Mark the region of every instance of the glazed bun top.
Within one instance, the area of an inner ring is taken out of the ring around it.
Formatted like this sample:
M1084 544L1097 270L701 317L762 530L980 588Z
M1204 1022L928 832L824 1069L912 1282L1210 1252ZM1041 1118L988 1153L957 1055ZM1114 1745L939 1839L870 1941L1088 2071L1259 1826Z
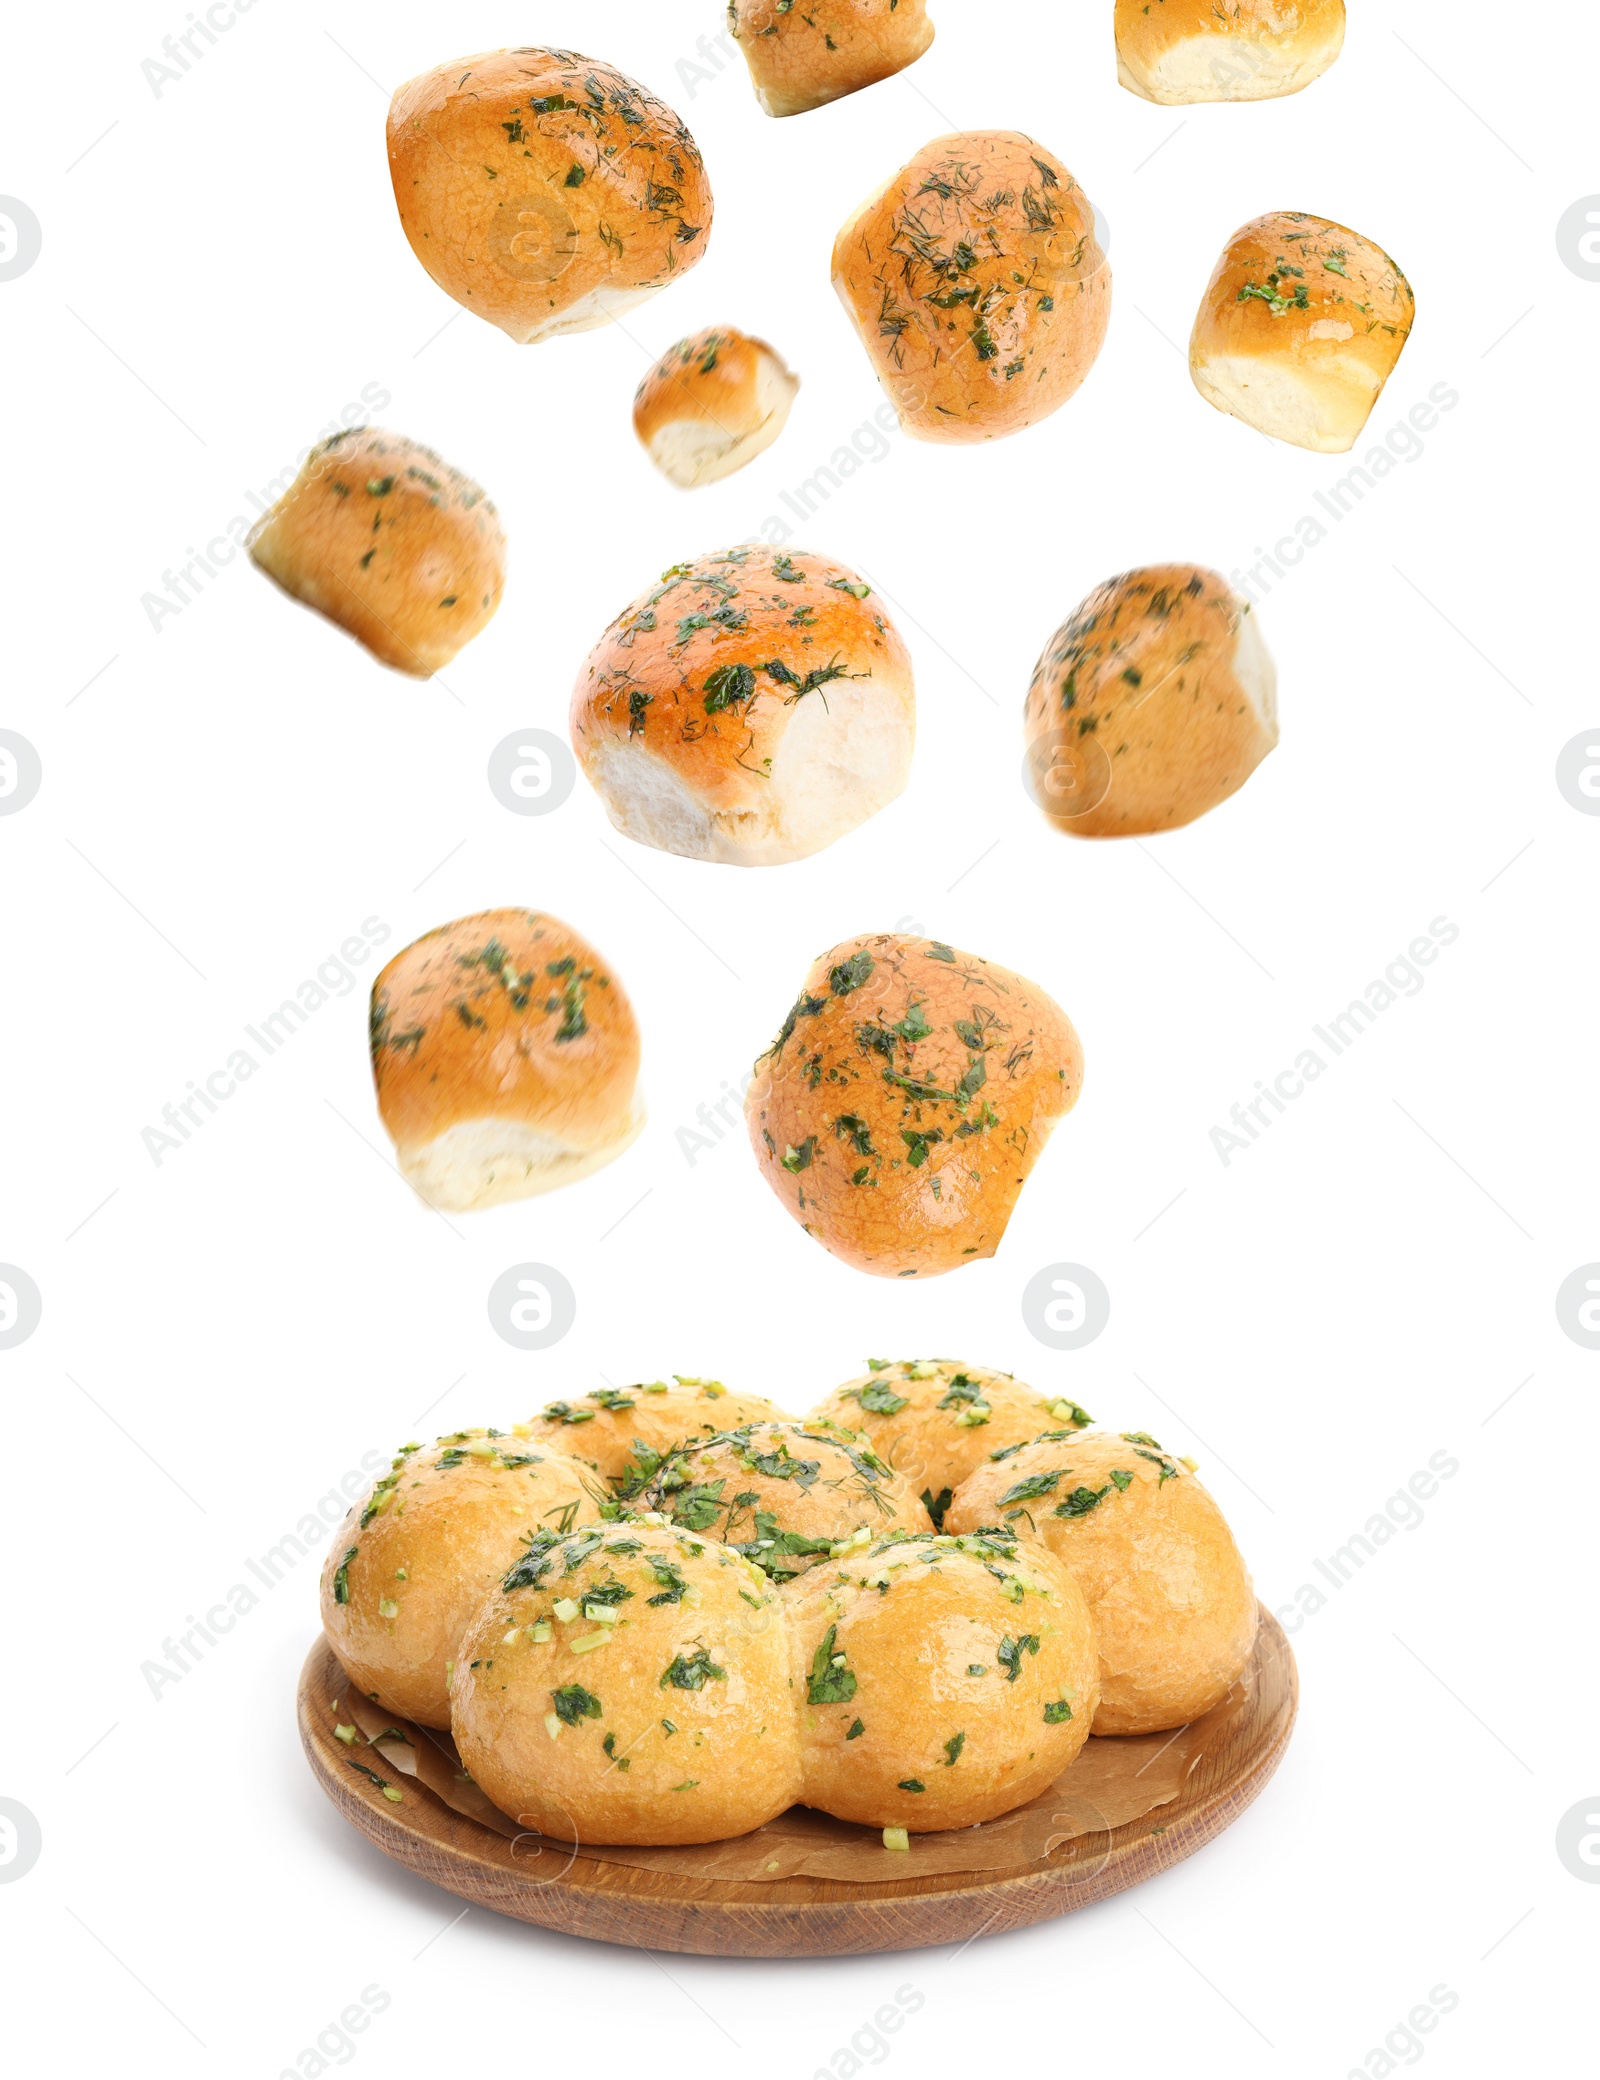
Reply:
M424 269L454 299L522 344L609 322L692 267L705 251L713 203L699 150L672 108L614 67L559 48L520 48L484 53L441 64L398 89L387 118L390 170L403 229Z
M630 1002L607 962L571 928L546 914L510 908L474 915L429 932L397 955L378 975L372 993L370 1041L379 1108L386 1128L401 1150L431 1141L455 1125L487 1118L520 1119L575 1143L603 1143L632 1112L639 1065L639 1039Z
M1327 70L1341 53L1345 29L1345 0L1230 0L1225 8L1207 0L1116 0L1115 31L1120 84L1144 98L1163 105L1262 100L1298 92Z
M745 56L759 103L768 116L783 117L811 110L891 76L921 57L934 41L934 25L927 17L925 0L808 0L799 8L790 0L728 0L728 29Z
M1051 414L1078 389L1097 356L1109 322L1111 273L1096 235L1093 205L1063 163L1044 146L1019 131L953 133L927 144L844 224L833 247L832 282L908 434L936 442L974 442L1014 434Z
M746 1098L746 1118L758 1164L779 1199L814 1239L855 1267L883 1276L936 1275L995 1253L1023 1184L1052 1129L1075 1103L1082 1083L1082 1051L1070 1020L1037 983L937 940L863 933L816 959L773 1045L757 1063Z
M668 1454L683 1444L754 1423L790 1421L785 1412L763 1397L730 1389L719 1381L691 1376L676 1376L620 1388L605 1388L549 1403L528 1427L531 1436L598 1469L606 1479L635 1492L645 1478L653 1477Z
M812 1413L808 1422L855 1426L922 1499L938 1524L954 1490L996 1451L1044 1434L1086 1427L1093 1420L1071 1397L1046 1395L1011 1376L960 1360L873 1361L869 1371L832 1391Z
M643 1486L633 1507L664 1514L678 1525L732 1545L775 1581L788 1581L849 1542L860 1545L889 1530L929 1530L929 1517L905 1483L859 1435L825 1422L752 1424L679 1448Z
M530 1441L523 1425L509 1432L472 1427L441 1437L433 1445L405 1444L362 1502L354 1505L332 1541L322 1577L322 1619L330 1643L357 1688L387 1709L438 1728L449 1724L449 1668L467 1621L532 1539L598 1521L606 1492L590 1468Z

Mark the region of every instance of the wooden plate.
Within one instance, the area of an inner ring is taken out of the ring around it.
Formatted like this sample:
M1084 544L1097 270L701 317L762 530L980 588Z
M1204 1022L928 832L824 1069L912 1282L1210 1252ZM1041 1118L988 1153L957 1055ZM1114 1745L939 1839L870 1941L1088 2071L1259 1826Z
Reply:
M1109 1897L1195 1853L1242 1813L1272 1776L1290 1737L1299 1700L1295 1664L1285 1634L1264 1609L1257 1647L1243 1687L1249 1701L1220 1740L1205 1750L1177 1797L1136 1821L1062 1842L1039 1860L1014 1870L922 1876L865 1884L798 1876L757 1883L690 1877L605 1861L570 1851L520 1860L509 1839L451 1809L412 1777L402 1777L404 1801L396 1805L351 1765L352 1753L333 1736L334 1704L350 1687L325 1640L320 1637L301 1671L297 1716L302 1742L321 1787L346 1819L391 1859L461 1897L511 1917L570 1933L641 1948L708 1954L778 1956L870 1953L939 1945L1035 1923Z

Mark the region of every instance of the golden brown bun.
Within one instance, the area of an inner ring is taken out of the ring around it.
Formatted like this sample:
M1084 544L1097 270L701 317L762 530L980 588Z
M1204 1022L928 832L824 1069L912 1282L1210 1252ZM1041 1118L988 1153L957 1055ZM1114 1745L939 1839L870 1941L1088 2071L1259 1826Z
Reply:
M1097 1711L1096 1645L1088 1611L1071 1574L1038 1545L1023 1547L1007 1539L962 1539L924 1535L877 1540L858 1554L819 1567L783 1593L790 1623L792 1680L800 1703L804 1803L849 1821L921 1832L972 1825L1012 1810L1044 1791L1081 1751Z
M392 99L387 128L391 178L405 236L430 277L455 300L523 344L610 323L690 269L704 253L712 219L712 197L696 142L674 110L615 67L560 49L524 48L494 51L445 63L402 86Z
M620 982L592 946L558 918L507 908L464 918L430 932L399 953L378 976L371 995L371 1055L380 1115L397 1148L401 1171L429 1205L452 1210L470 1210L555 1189L605 1166L630 1144L644 1125L638 1082L640 1043L632 1008Z
M1093 1419L1069 1397L1049 1397L1009 1375L954 1360L874 1362L870 1371L832 1391L806 1419L856 1427L926 1505L938 1526L954 1490L995 1451L1062 1429L1086 1427Z
M531 1436L596 1468L610 1482L632 1489L657 1471L662 1460L681 1444L754 1423L790 1421L788 1414L763 1396L730 1390L719 1381L677 1375L672 1379L598 1390L548 1404L528 1427Z
M817 852L864 821L903 791L909 773L916 726L910 654L870 587L844 566L822 556L750 543L675 566L614 621L586 660L573 693L569 723L575 750L616 828L638 841L682 856L750 866L787 862Z
M452 1696L452 1730L465 1768L500 1809L557 1841L670 1844L718 1840L746 1833L784 1811L799 1795L798 1737L787 1663L787 1637L775 1591L760 1571L732 1550L676 1529L627 1520L529 1554L480 1612L461 1645Z
M926 13L926 0L803 0L728 0L728 28L744 54L759 104L769 116L784 117L814 109L896 74L922 56L934 41L935 30Z
M1213 0L1116 0L1115 29L1119 81L1140 97L1163 105L1264 100L1298 92L1327 70L1341 54L1345 28L1345 0L1230 0L1225 8Z
M942 136L925 147L846 222L833 246L833 284L908 435L936 442L967 443L998 438L1034 425L1062 406L1080 386L1101 349L1109 321L1111 274L1095 234L1093 207L1064 165L1044 147L1017 131L979 131Z
M353 1506L334 1538L321 1578L322 1622L330 1643L356 1689L391 1712L439 1729L450 1724L449 1669L468 1623L532 1536L596 1522L606 1495L592 1473L567 1456L532 1446L519 1425L510 1433L474 1428L441 1438L432 1446L406 1445L363 1501Z
M1259 1618L1250 1578L1221 1510L1193 1474L1142 1433L1092 1433L1030 1444L1005 1460L984 1465L958 1490L945 1522L957 1532L993 1527L1042 1540L1074 1574L1088 1603L1100 1648L1100 1703L1092 1731L1101 1735L1150 1733L1183 1725L1219 1704L1247 1665Z
M772 445L784 428L800 384L771 345L726 326L695 333L671 347L638 387L633 408L633 429L658 469L681 488L694 488L731 476Z
M1028 774L1035 798L1057 827L1083 837L1123 836L1168 830L1189 823L1235 793L1278 742L1276 672L1250 607L1214 572L1190 565L1159 565L1130 572L1100 585L1057 632L1036 666L1025 707Z
M884 1277L934 1276L995 1253L1022 1187L1050 1132L1076 1101L1082 1082L1082 1049L1069 1019L1037 985L1008 970L929 939L863 933L816 959L773 1047L757 1061L746 1097L746 1119L761 1173L807 1233L848 1264Z
M822 1420L802 1423L751 1423L673 1453L641 1490L636 1507L662 1513L681 1526L733 1545L773 1580L783 1583L811 1568L848 1540L861 1545L890 1530L928 1531L930 1516L903 1479L854 1431Z
M1202 298L1190 345L1191 375L1202 396L1215 407L1274 437L1317 453L1343 453L1353 447L1400 356L1414 320L1414 296L1405 276L1382 249L1337 223L1300 212L1273 212L1242 227L1227 244Z
M494 616L504 585L506 541L495 508L477 484L416 442L378 428L360 428L333 436L312 449L296 478L247 538L251 559L288 594L345 629L384 664L424 679L443 667Z

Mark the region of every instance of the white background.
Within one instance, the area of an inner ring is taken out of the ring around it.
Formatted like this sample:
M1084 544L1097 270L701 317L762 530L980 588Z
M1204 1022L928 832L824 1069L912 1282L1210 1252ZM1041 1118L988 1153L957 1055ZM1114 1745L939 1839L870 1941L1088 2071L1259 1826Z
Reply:
M1600 1250L1594 1203L1594 872L1600 829L1557 792L1557 753L1600 719L1592 660L1592 369L1600 289L1561 265L1556 221L1600 185L1590 101L1600 26L1576 0L1516 20L1486 0L1355 0L1345 58L1303 96L1255 107L1157 110L1116 87L1106 0L936 0L939 42L908 75L804 119L767 120L727 50L689 70L717 0L423 7L259 0L157 96L140 72L187 12L138 3L14 17L5 32L0 185L41 219L43 257L0 291L7 438L4 726L38 747L45 785L0 831L6 949L1 1255L39 1283L43 1325L0 1363L9 1435L0 1791L38 1816L44 1854L0 1899L17 2071L161 2074L278 2075L371 1983L393 1998L355 2046L360 2069L594 2070L631 2047L657 2070L845 2075L851 2039L903 1985L924 2005L860 2060L1198 2075L1563 2071L1600 1902L1556 1857L1558 1820L1597 1792L1592 1567L1597 1357L1560 1332L1555 1289ZM636 1376L708 1372L804 1409L867 1355L951 1354L1007 1368L1199 1457L1270 1602L1296 1621L1303 1717L1281 1774L1225 1838L1166 1876L1097 1909L964 1951L795 1964L646 1957L496 1920L386 1865L322 1801L294 1737L293 1684L317 1622L310 1557L159 1699L140 1669L371 1450ZM819 859L751 874L663 858L615 836L585 783L549 818L515 818L488 792L485 761L510 731L564 728L570 684L602 626L672 560L752 534L877 410L881 394L827 283L831 238L848 211L931 135L1019 126L1057 150L1106 214L1116 289L1109 342L1079 397L1038 430L980 451L889 442L792 539L862 567L893 605L919 672L918 762L904 798ZM1281 675L1282 747L1231 804L1166 838L1091 846L1053 834L1022 796L1020 710L1034 656L1091 585L1128 565L1177 557L1235 571L1289 530L1347 465L1269 443L1198 399L1180 352L1216 252L1240 222L1281 206L1326 213L1384 244L1416 286L1417 327L1372 423L1379 437L1441 383L1460 403L1259 608ZM852 931L921 928L1037 977L1080 1027L1088 1076L993 1261L914 1289L852 1273L808 1241L761 1184L740 1134L689 1161L676 1133L765 1047L811 956ZM369 1090L364 970L159 1167L140 1135L371 916L400 944L446 918L514 902L568 918L614 961L640 1013L652 1127L616 1166L562 1195L442 1223L398 1181ZM521 41L570 44L619 64L679 106L706 154L718 204L706 260L611 331L519 350L437 292L401 238L384 164L387 93L445 58ZM142 601L368 386L391 393L380 417L481 479L512 545L503 608L438 683L392 675L237 559L157 632ZM770 337L805 379L785 437L742 476L688 497L653 475L629 428L633 386L662 347L712 321ZM1224 1167L1210 1134L1439 916L1459 939L1257 1143ZM576 1329L539 1357L498 1340L483 1305L493 1278L529 1258L558 1265L579 1294ZM1060 1259L1092 1265L1113 1294L1110 1328L1072 1356L1035 1343L1017 1305L1029 1276ZM1423 1512L1308 1618L1295 1592L1437 1452L1460 1463ZM1441 1986L1458 2001L1413 2047L1376 2048Z

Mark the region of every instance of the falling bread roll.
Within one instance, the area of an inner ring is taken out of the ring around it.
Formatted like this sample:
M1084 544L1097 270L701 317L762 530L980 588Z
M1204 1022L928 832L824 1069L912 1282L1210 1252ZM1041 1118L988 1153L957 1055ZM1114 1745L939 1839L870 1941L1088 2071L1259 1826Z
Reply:
M897 74L921 57L931 45L936 31L926 12L926 0L803 0L728 0L728 30L744 54L760 106L771 117L785 117L811 110Z
M432 931L403 950L378 974L371 997L370 1047L379 1111L398 1152L401 1171L426 1203L445 1210L471 1210L545 1192L576 1181L609 1163L635 1139L645 1120L638 1084L640 1045L632 1008L620 983L599 954L571 928L551 916L507 908L471 916Z
M1173 1458L1145 1433L1091 1433L1041 1440L981 1467L958 1490L945 1520L952 1532L1003 1532L1044 1543L1076 1578L1088 1605L1099 1643L1100 1699L1092 1730L1098 1735L1144 1734L1183 1726L1220 1703L1246 1666L1256 1637L1258 1610L1248 1571L1221 1511L1186 1462Z
M1402 352L1414 319L1414 295L1402 271L1382 249L1339 224L1300 212L1274 212L1252 221L1234 234L1217 264L1202 300L1189 347L1193 383L1210 404L1266 434L1316 453L1344 453L1355 444Z
M1100 351L1109 322L1111 274L1095 233L1094 209L1065 166L1043 146L1015 131L979 131L942 136L925 147L856 212L837 235L831 278L906 433L933 442L968 443L1002 437L1032 426L1061 407L1079 388Z
M1085 1599L1071 1573L1040 1545L1005 1536L950 1537L894 1534L819 1566L785 1592L792 1686L801 1702L801 1760L804 1803L845 1820L917 1833L976 1825L1024 1805L1054 1782L1082 1750L1097 1710L1097 1646Z
M1116 0L1114 27L1120 84L1143 98L1163 105L1264 100L1297 93L1325 72L1340 57L1345 31L1345 0L1230 0L1226 6L1203 0Z
M477 1427L442 1437L431 1448L407 1443L363 1500L353 1507L333 1539L321 1580L322 1622L329 1641L356 1690L389 1710L432 1727L449 1727L450 1669L466 1626L534 1535L599 1521L607 1496L596 1477L569 1457L529 1446L520 1425L511 1434Z
M491 620L505 584L505 540L495 508L475 482L414 441L371 427L333 435L312 449L296 478L247 538L250 557L282 590L353 635L381 662L416 677L428 677L444 666Z
M732 328L718 327L693 335L670 348L639 386L632 409L635 433L658 469L680 488L693 489L732 475L771 446L782 432L800 384L773 348Z
M1068 1017L1037 985L1010 971L930 939L871 933L844 942L814 962L772 1048L756 1063L746 1100L746 1118L760 1171L793 1218L831 1253L859 1269L884 1277L934 1276L995 1253L1023 1185L1055 1125L1075 1104L1082 1082L1082 1050Z
M910 655L868 584L825 556L748 544L675 566L613 622L580 671L569 714L574 749L616 828L643 843L691 858L757 867L802 858L834 842L899 795L909 775L916 726Z
M404 233L430 277L459 303L524 344L611 323L686 272L704 254L712 219L712 197L698 149L681 119L649 90L611 66L562 49L522 48L489 52L439 65L398 89L387 117L390 173Z
M1161 832L1189 823L1237 791L1278 742L1275 670L1251 608L1214 572L1188 565L1161 565L1127 573L1097 588L1055 635L1037 664L1025 707L1028 778L1036 799L1058 828L1086 838Z

